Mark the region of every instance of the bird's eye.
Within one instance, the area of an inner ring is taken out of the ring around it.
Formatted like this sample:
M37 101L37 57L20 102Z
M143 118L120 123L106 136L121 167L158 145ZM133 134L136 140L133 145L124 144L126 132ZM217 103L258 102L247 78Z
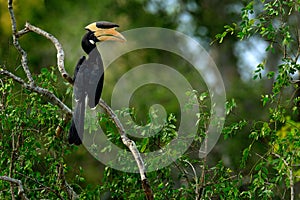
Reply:
M95 41L91 40L89 40L90 43L94 45L95 43Z

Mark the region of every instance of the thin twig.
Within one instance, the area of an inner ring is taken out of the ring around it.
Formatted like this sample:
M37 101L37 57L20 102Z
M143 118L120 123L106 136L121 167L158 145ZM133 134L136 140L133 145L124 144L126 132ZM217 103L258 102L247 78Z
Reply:
M206 171L205 168L207 160L207 146L208 140L206 136L204 139L204 152L201 152L199 148L199 156L200 154L200 153L204 153L205 155L203 159L202 168L202 170L200 180L200 186L197 188L195 189L198 189L198 192L196 193L197 197L196 195L196 200L200 200L202 195L200 190L204 187L202 186L205 185L205 175ZM206 126L205 129L207 128ZM207 131L206 134L207 136Z
M13 43L15 47L21 55L21 62L24 72L25 72L29 82L29 85L34 86L34 81L32 77L32 75L29 69L27 59L27 54L25 50L20 46L17 35L17 29L16 20L13 9L13 0L8 0L8 10L9 10L12 27Z
M198 182L198 177L196 171L194 167L188 160L184 160L184 162L188 163L190 166L194 174L195 186L196 186L195 188L196 200L197 200L201 199L199 198L200 196L199 192L200 190L200 186Z
M15 37L19 38L25 34L31 31L26 28L25 28L21 30L20 30L14 34L17 36Z
M51 92L48 90L44 88L41 88L41 87L28 84L21 78L6 70L2 69L0 69L0 74L5 75L11 78L15 81L19 83L25 88L29 90L37 93L47 97L50 100L56 105L63 111L68 115L72 116L72 112L71 109L67 106L57 97Z
M279 154L273 153L271 154L278 158L282 160L285 165L286 166L289 173L288 176L290 184L290 191L291 189L290 193L291 197L289 198L292 200L294 200L294 189L293 174L292 169L290 167L287 161L280 156Z
M153 193L151 188L147 180L146 174L145 171L145 166L142 158L134 142L127 137L125 130L122 125L117 116L109 106L101 99L100 98L99 104L105 111L110 117L114 122L115 125L118 130L122 140L123 144L125 144L129 149L134 157L135 160L139 169L139 171L142 183L143 188L145 193L148 200L152 200L153 198Z
M63 170L63 165L61 162L57 167L58 174L58 178L61 182L61 185L62 189L66 191L69 197L69 199L75 200L80 198L79 197L75 191L73 189L68 183L65 178L64 169Z
M11 183L13 183L17 185L18 185L18 196L19 196L24 200L29 200L26 195L21 181L17 179L11 178L7 176L0 176L0 180L7 181Z
M14 176L13 171L14 173L14 163L16 154L15 141L15 135L13 132L11 136L12 140L12 146L11 157L9 169L9 177L13 177ZM11 196L12 200L15 200L14 191L14 185L11 181L10 184Z
M63 199L63 198L58 191L55 190L50 187L47 186L42 183L35 178L33 178L27 175L23 174L19 172L15 172L19 175L24 176L22 177L26 178L26 180L28 179L36 183L40 186L42 186L41 188L37 188L33 190L46 190L55 194L56 196L57 194L57 198L62 199Z

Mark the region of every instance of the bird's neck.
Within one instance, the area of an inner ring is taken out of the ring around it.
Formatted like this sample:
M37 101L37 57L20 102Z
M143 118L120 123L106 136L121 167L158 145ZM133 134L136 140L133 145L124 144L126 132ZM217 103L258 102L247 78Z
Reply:
M82 44L82 49L88 54L89 54L96 48L96 44L95 43L91 43L89 40L89 34L90 34L92 33L89 33L85 34L82 40L81 46Z

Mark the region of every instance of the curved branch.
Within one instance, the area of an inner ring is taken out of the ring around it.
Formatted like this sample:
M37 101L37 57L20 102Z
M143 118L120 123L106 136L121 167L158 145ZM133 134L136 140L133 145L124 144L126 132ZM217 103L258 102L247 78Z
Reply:
M121 137L123 144L125 144L129 149L134 157L135 160L139 169L139 171L142 183L143 188L145 193L148 200L152 200L153 198L153 193L149 184L147 180L145 169L145 165L141 156L137 148L135 143L127 137L125 130L123 126L119 120L117 116L109 106L101 99L100 98L99 104L114 122L114 123L116 126Z
M7 176L0 176L0 180L7 181L14 184L18 185L18 196L19 196L24 200L29 200L26 195L21 181L17 179L11 178Z
M57 66L63 78L71 84L73 85L73 80L66 71L64 67L64 52L62 46L59 42L54 36L39 28L34 26L27 22L26 21L25 28L19 31L17 31L16 19L14 14L13 5L13 0L8 0L8 10L9 10L12 27L13 39L13 43L14 45L21 55L21 60L22 66L26 74L30 84L33 85L35 84L28 66L27 55L26 51L23 49L19 43L18 38L23 35L31 31L43 36L51 41L54 45L57 51Z
M23 35L30 31L31 31L43 36L51 41L55 47L57 51L57 66L63 78L71 84L73 85L73 80L70 76L66 71L64 65L64 52L62 46L56 37L55 37L49 33L37 27L30 24L31 23L26 22L25 27L26 28L22 30L15 34L18 36L18 37Z
M44 88L38 87L40 86L36 86L29 84L28 84L21 78L6 70L2 69L0 69L0 74L5 75L11 78L15 81L19 83L24 87L29 90L45 96L50 100L56 105L62 109L67 115L72 115L72 113L71 109L67 106L57 97L51 92L48 90Z

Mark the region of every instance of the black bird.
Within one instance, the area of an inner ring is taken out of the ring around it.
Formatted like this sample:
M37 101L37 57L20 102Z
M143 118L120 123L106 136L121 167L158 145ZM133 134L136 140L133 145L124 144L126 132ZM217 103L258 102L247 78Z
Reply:
M90 108L95 108L99 101L102 92L104 77L104 70L102 61L101 56L96 47L96 43L105 41L109 40L120 41L125 41L125 39L122 34L121 34L115 30L119 26L114 23L103 21L92 23L85 27L87 33L83 37L81 44L83 50L88 54L88 58L82 56L79 60L76 66L74 74L74 94L76 103L75 110L73 114L72 122L70 127L68 140L70 144L80 145L82 141L84 129L85 105L87 101Z

